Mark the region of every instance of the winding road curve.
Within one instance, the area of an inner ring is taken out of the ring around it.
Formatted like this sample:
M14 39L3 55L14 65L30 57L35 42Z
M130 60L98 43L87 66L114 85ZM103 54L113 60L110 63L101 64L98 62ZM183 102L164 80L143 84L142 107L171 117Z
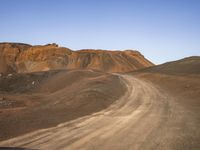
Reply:
M153 150L160 149L164 150L187 149L194 149L199 147L195 147L198 136L199 133L196 132L198 127L192 117L187 115L187 112L173 101L173 98L161 91L152 84L133 77L128 75L118 75L122 82L126 82L128 89L127 93L108 108L97 113L87 116L68 122L60 124L58 126L46 129L39 130L28 134L4 141L0 142L0 146L8 146L23 147L32 149L53 150L120 150Z

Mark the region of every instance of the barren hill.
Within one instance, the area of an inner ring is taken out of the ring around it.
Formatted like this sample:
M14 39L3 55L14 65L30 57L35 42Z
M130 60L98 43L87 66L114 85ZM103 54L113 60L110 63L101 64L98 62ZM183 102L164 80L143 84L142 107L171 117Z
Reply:
M140 71L144 72L152 72L156 73L173 74L200 74L200 56L192 56L180 60L169 62L160 65L149 67L150 68L145 68Z
M181 60L161 65L130 73L114 74L91 70L61 70L32 73L24 73L9 75L3 74L0 79L0 95L1 99L0 118L0 146L21 147L31 149L70 149L75 150L83 148L88 150L95 149L140 149L144 150L155 149L174 150L181 149L199 149L200 129L200 103L199 99L200 95L200 75L198 71L200 67L198 63L198 57L192 57ZM8 139L4 141L1 140Z
M32 46L27 44L15 43L0 43L0 72L10 72L14 71L19 73L22 72L32 72L52 70L59 69L91 69L108 72L128 72L147 67L154 65L151 62L144 58L144 56L137 51L131 50L119 51L97 50L90 49L74 51L68 48L60 47L56 44L50 44L42 46Z
M132 62L133 70L146 65L142 60L146 60L137 51L123 51L83 50L75 51L65 48L61 48L54 44L52 45L40 46L20 45L20 48L8 43L12 48L5 48L5 43L1 55L1 61L2 71L30 72L29 73L1 74L0 81L0 146L9 147L21 147L31 149L87 149L145 149L164 149L168 150L187 149L200 149L199 138L200 140L200 103L199 99L200 95L200 61L199 57L192 57L181 60L147 68L132 72L120 74L101 72L104 71L111 72L128 70L126 62ZM50 70L60 68L65 70ZM67 68L80 68L78 69L65 69ZM39 70L43 72L32 72ZM103 68L108 65L108 68Z
M39 129L55 126L60 123L88 115L106 108L109 106L122 96L126 91L125 81L123 82L117 76L107 73L85 70L57 70L55 71L51 71L32 73L27 73L13 74L12 76L2 75L0 78L0 132L1 130L0 140L9 138Z
M169 93L175 97L175 101L181 106L185 108L185 112L189 111L188 115L189 114L194 117L199 118L200 108L200 60L200 56L191 56L193 57L188 57L180 60L169 62L156 66L137 71L133 73L132 74L139 77L140 78L151 81L152 83L157 85L161 89L164 91Z

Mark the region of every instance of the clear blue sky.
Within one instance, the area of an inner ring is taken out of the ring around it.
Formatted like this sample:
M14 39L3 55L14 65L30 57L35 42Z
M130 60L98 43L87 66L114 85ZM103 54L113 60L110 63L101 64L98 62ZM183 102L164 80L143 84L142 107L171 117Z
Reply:
M0 0L0 42L20 42L32 44L45 44L55 42L62 46L68 47L75 50L84 48L107 49L123 50L124 49L137 49L146 57L156 64L178 59L188 56L196 55L200 55L200 0Z

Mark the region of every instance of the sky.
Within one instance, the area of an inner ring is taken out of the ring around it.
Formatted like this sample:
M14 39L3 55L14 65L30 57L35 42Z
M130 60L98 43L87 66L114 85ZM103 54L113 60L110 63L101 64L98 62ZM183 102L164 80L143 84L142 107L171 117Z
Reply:
M190 56L200 55L200 0L0 0L0 42L17 42L26 43L34 45L38 45L52 43L56 43L60 45L74 50L91 48L96 49L121 50L130 49L138 50L147 58L154 63L158 64L179 59Z

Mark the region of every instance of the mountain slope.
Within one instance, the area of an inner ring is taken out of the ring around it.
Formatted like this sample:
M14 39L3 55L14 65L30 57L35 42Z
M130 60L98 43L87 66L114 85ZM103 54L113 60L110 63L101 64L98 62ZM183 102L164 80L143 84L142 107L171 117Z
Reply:
M157 73L174 74L200 74L200 56L191 56L193 57L188 57L180 60L169 62L159 65L143 69L142 72L153 72Z
M162 89L166 91L174 96L176 101L179 105L184 107L189 111L194 114L192 115L199 117L200 109L200 98L199 100L200 94L200 57L198 56L194 56L190 57L175 61L171 62L170 62L156 66L141 70L137 71L133 73L132 74L141 78L148 80L157 85Z
M52 70L59 69L92 69L107 72L128 72L147 67L152 66L154 64L143 57L138 51L129 50L121 51L95 50L91 49L74 51L67 48L61 47L55 44L50 44L42 46L33 46L25 44L15 43L0 43L0 56L4 58L4 62L0 62L0 67L0 72L8 72L12 70L16 72L32 72ZM7 68L1 69L5 65L6 63Z

